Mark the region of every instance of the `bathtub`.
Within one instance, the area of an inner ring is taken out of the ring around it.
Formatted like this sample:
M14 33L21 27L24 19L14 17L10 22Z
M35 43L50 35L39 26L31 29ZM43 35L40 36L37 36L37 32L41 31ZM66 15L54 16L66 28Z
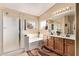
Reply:
M41 45L43 38L41 37L37 38L39 37L31 37L33 38L29 38L29 50L31 50L35 48L39 48Z
M43 37L42 34L39 38L37 34L27 34L27 37L29 37L27 40L25 37L26 41L25 44L26 50L31 50L35 48L39 48L41 45L42 39L43 41ZM26 34L25 33L25 35L26 35Z

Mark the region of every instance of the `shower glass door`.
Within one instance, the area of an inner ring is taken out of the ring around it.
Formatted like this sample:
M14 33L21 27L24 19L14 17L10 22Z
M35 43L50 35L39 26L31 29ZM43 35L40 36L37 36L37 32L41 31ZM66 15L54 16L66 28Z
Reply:
M9 52L19 49L19 21L18 17L14 17L9 15L9 16L5 14L3 16L3 52L6 53L4 52Z

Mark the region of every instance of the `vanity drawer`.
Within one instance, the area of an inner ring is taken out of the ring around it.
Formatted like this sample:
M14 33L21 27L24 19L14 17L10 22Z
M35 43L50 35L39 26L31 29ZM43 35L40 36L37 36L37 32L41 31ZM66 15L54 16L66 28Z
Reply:
M65 39L65 43L70 44L75 44L75 40Z

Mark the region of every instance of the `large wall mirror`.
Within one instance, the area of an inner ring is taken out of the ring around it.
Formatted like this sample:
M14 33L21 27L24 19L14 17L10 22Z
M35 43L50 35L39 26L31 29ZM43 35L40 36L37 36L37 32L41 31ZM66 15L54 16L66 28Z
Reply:
M62 14L58 15L60 14L50 17L52 18L50 18L48 20L49 31L50 29L52 33L56 33L65 34L75 34L75 13L76 12L72 11L70 12L69 12Z

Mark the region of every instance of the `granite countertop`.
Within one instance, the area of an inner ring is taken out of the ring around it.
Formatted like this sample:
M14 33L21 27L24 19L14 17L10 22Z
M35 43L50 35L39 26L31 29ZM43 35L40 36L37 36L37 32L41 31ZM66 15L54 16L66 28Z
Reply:
M52 34L54 35L50 35L48 36L58 37L68 39L75 40L75 35L70 35L70 37L66 37L66 35L56 35Z

